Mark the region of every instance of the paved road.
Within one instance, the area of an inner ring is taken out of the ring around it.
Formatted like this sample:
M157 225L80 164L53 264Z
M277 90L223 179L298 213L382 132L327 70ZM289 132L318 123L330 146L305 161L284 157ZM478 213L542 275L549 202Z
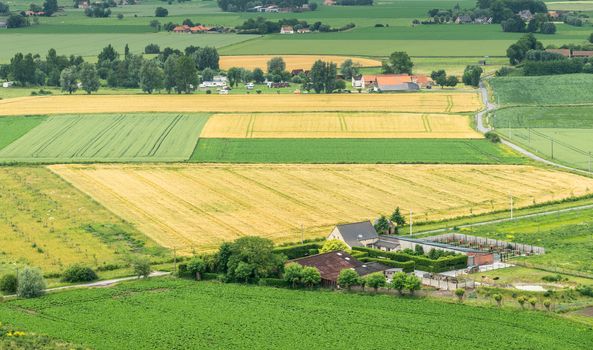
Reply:
M137 279L137 277L126 277L114 279L100 281L82 284L71 285L47 289L44 291L48 292L59 291L69 289L81 288L90 287L103 287L112 285L121 282L133 280ZM156 271L150 273L150 277L158 277L165 276L170 274L170 272ZM6 298L12 297L16 297L16 295L3 296Z
M538 156L531 152L505 139L501 139L501 143L509 147L531 159L544 164L579 173L584 174L591 175L591 173L587 171L570 167L550 161ZM484 133L493 130L485 126L483 122L483 116L489 112L496 109L496 105L489 101L488 92L482 80L479 85L479 89L483 103L487 108L476 114L476 127L479 132Z

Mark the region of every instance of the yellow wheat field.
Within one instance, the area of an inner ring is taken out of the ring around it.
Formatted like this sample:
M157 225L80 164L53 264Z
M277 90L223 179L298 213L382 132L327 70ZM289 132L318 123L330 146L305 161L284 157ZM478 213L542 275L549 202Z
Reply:
M216 95L74 95L30 97L0 100L0 115L21 115L83 113L119 113L142 112L293 112L330 112L353 111L370 112L374 111L444 113L473 112L481 108L481 101L476 93L457 93L423 92L421 93L391 94L368 94L296 95L282 94Z
M300 239L303 224L305 238L324 236L337 223L371 219L390 212L399 205L406 214L410 208L414 211L415 221L434 220L509 208L509 193L513 195L516 207L587 194L593 192L593 180L568 173L526 166L486 165L482 166L464 165L158 165L54 165L49 168L121 217L137 226L140 230L165 247L175 247L187 253L192 249L213 250L222 240L231 240L244 235L258 235L270 238L277 242L296 241Z
M283 114L261 113L257 114L218 114L211 116L201 133L201 137L222 138L481 138L484 137L471 128L469 117L461 115L388 113L287 113Z
M297 69L309 70L315 61L320 60L336 63L338 66L346 60L351 59L354 63L358 63L363 67L376 67L381 66L381 61L367 58L341 56L319 55L280 55L283 59L286 65L286 70L291 71ZM248 55L244 56L220 56L220 68L227 70L232 67L240 67L252 70L256 68L259 68L265 71L267 70L267 62L274 57L279 57L272 55Z

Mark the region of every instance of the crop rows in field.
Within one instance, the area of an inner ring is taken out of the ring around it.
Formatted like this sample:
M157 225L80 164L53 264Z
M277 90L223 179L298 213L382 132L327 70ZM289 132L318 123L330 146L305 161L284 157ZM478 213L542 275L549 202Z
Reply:
M483 139L325 139L233 139L201 138L190 161L205 163L213 162L228 163L356 163L365 164L388 163L486 164L521 164L526 161L515 153L506 148Z
M210 117L200 136L204 138L466 138L484 138L471 128L469 117L461 115L394 113L288 113L284 114L272 113L250 114L216 114Z
M196 114L185 115L171 114L132 114L130 115L104 115L52 116L17 140L0 150L0 161L9 162L46 162L105 161L182 161L190 157L195 147L199 134L208 116Z
M120 253L141 250L143 245L148 248L157 246L123 221L46 169L42 168L11 167L0 167L0 276L7 270L15 269L14 263L40 267L46 272L58 272L66 266L76 263L83 263L92 266L99 266L105 263L119 263L123 257Z
M316 60L321 60L336 63L339 67L345 60L350 59L356 64L358 64L362 67L378 67L382 65L381 61L367 58L342 56L318 55L280 55L286 64L286 68L289 72L298 69L309 70ZM270 55L242 55L240 56L220 56L220 68L227 70L232 67L239 67L252 70L258 68L267 71L267 62L271 59L278 56Z
M480 109L482 105L477 93L456 93L423 92L419 93L395 94L355 94L321 95L312 94L296 95L282 94L218 95L131 95L54 96L35 98L26 98L0 101L0 115L19 115L81 113L96 113L173 112L185 113L190 112L296 112L333 112L337 111L384 112L449 113L474 112Z
M509 192L514 196L515 207L519 207L593 193L593 180L566 173L525 166L399 165L177 165L168 166L97 165L56 165L49 168L118 215L135 224L140 230L165 247L175 247L187 251L192 248L213 249L223 240L231 240L244 235L260 235L281 242L300 240L300 227L304 224L306 237L324 236L335 223L372 219L399 206L405 211L412 209L417 217L416 221L443 219L463 215L476 214L508 208Z
M3 321L26 331L33 331L100 350L117 348L150 349L157 347L203 349L282 349L305 348L309 349L332 348L344 342L344 335L357 334L347 337L349 348L382 348L455 349L461 348L490 349L498 348L511 349L535 348L546 349L588 349L593 340L593 332L585 326L542 313L513 311L499 308L480 308L425 299L404 298L382 295L371 297L355 294L317 291L313 292L263 287L169 279L161 278L122 284L114 287L71 291L53 294L37 299L9 301L0 305ZM335 322L354 318L357 322ZM476 336L476 327L485 330Z

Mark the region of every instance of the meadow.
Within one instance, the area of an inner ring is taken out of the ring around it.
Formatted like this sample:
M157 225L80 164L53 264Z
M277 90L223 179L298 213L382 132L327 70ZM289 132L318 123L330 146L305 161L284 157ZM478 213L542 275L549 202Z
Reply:
M200 136L206 138L434 138L483 138L483 136L471 128L469 116L459 115L425 114L383 113L292 113L280 114L272 113L244 114L216 114L211 116L205 126Z
M119 161L184 161L190 157L194 149L201 130L208 117L207 115L197 114L182 115L178 114L120 114L116 115L71 115L51 116L20 138L4 148L0 148L0 162L38 162L42 163L63 162ZM19 123L7 131L13 134L20 129ZM26 121L31 118L21 118Z
M148 253L158 255L164 250L133 227L80 192L56 175L46 169L38 167L0 167L0 254L0 275L24 265L40 266L46 273L55 273L74 263L83 263L96 268L108 264L121 264L128 255L135 253Z
M350 59L356 64L358 64L362 67L380 67L382 63L378 60L358 57L340 56L307 55L281 55L286 65L286 68L289 72L293 70L300 69L309 70L317 59L335 63L339 67L345 60ZM239 67L251 70L259 68L267 72L267 62L277 56L269 55L245 55L243 56L224 56L220 57L220 68L227 70L232 67Z
M398 205L405 212L413 210L416 222L437 220L504 209L508 208L509 192L513 195L516 208L593 193L593 180L567 173L526 166L401 165L137 165L51 165L50 169L112 211L134 225L162 246L188 252L196 248L200 250L213 250L224 240L231 240L244 235L257 235L270 238L279 243L300 240L302 234L305 238L324 237L336 223L373 219L382 214L388 214Z
M207 163L211 162L224 163L361 163L366 164L393 163L498 164L520 164L525 163L525 159L507 148L483 139L324 139L267 139L261 138L255 139L239 138L235 139L201 138L189 161Z
M400 298L384 295L373 296L319 291L302 291L232 284L222 284L161 278L127 283L110 288L71 291L49 295L39 299L10 301L0 305L1 319L16 328L44 334L99 350L118 348L151 349L156 347L204 349L219 348L252 349L303 348L330 348L347 340L349 348L386 348L399 347L452 349L465 348L494 348L519 349L528 344L530 348L561 349L586 349L593 340L593 332L583 325L542 313L470 306L423 299ZM476 322L489 331L476 336ZM336 322L337 319L357 320L354 322Z
M475 112L482 108L482 104L477 93L459 92L421 92L419 93L389 94L344 94L326 95L322 94L280 95L197 95L105 95L28 97L0 100L0 115L29 115L52 114L85 113L180 112L246 112L246 103L250 112L340 112L344 111L379 112L388 111L392 112L445 113Z

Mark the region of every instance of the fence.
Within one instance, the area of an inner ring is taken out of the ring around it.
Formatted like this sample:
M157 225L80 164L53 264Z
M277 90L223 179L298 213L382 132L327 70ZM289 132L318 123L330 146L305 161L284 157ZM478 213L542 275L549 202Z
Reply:
M511 250L518 251L522 253L526 253L538 255L545 254L545 248L531 245L486 238L457 233L448 233L441 235L423 238L426 240L454 245L461 244L467 244L471 247L498 247L504 250Z
M593 279L593 274L572 270L565 269L551 266L540 265L521 261L517 261L513 260L511 264L518 266L535 269L549 272L556 273L584 278Z
M459 278L440 275L425 274L422 278L422 284L426 286L431 286L438 289L447 291L454 290L460 288L467 289L471 289L475 288L476 284L473 280L461 280L457 279Z

